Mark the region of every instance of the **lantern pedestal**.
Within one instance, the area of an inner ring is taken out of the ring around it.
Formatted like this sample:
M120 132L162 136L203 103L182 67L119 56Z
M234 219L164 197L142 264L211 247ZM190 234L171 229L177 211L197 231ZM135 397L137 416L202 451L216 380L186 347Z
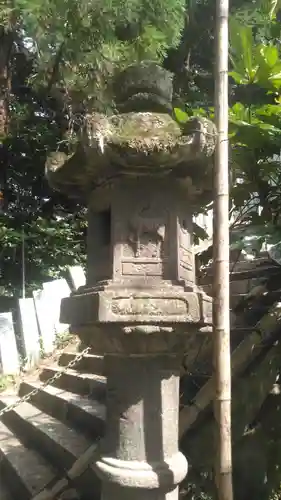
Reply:
M165 499L170 500L178 498L178 485L184 478L187 472L187 463L185 458L178 450L178 419L179 369L180 361L177 356L169 355L162 355L140 356L105 356L105 362L108 387L106 433L102 446L100 459L96 462L95 467L99 476L103 482L102 500L115 499L152 499Z

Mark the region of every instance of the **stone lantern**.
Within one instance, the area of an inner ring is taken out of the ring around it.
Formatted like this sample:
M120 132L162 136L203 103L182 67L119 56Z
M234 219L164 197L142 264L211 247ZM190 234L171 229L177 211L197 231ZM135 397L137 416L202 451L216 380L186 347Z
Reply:
M212 159L216 142L215 126L206 119L194 118L181 127L172 116L172 78L170 73L153 63L145 63L138 66L132 66L118 76L114 84L118 112L112 116L94 114L87 116L74 152L68 156L59 152L50 156L46 165L47 176L52 187L88 201L88 218L87 284L61 303L61 322L70 324L73 332L77 333L84 344L91 346L94 352L105 356L105 371L107 378L107 415L105 435L95 469L102 482L102 500L177 500L178 486L187 473L187 461L178 448L179 382L180 363L191 336L198 335L202 327L211 324L211 299L196 287L192 234L192 215L203 198L210 196L212 183Z

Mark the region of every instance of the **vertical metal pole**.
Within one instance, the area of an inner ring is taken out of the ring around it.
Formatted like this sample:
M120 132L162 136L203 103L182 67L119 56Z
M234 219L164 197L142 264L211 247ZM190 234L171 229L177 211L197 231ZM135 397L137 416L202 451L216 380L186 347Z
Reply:
M25 298L25 238L24 225L22 228L22 266L22 298Z

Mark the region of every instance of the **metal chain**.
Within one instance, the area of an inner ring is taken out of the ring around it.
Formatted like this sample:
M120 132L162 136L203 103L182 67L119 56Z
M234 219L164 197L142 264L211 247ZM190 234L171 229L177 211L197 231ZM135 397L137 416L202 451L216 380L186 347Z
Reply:
M33 497L32 500L54 500L58 499L65 500L68 498L63 495L72 492L77 493L75 489L71 487L71 483L73 483L77 477L81 476L94 460L94 457L98 455L99 445L102 437L99 437L95 444L91 445L73 464L70 469L63 474L62 477L55 481L51 480L49 484L44 486L44 488ZM40 390L59 378L66 370L71 368L77 364L90 350L89 346L80 353L66 366L64 370L56 374L45 382L39 388L32 391L15 403L5 408L3 412L4 413L13 409L20 404L29 400L33 395L37 394ZM0 418L2 413L0 411Z
M57 480L53 486L45 486L43 490L35 495L32 500L55 500L56 498L69 490L70 483L77 477L81 475L89 466L97 452L97 448L99 444L100 438L94 445L90 446L82 456L77 459L69 470L58 480ZM22 403L27 402L34 396L40 392L40 391L60 378L67 370L72 368L90 351L90 347L86 347L85 349L75 356L75 358L70 361L66 367L43 383L38 388L34 389L27 394L17 400L15 403L8 405L0 411L0 418L5 414L21 405ZM62 354L65 349L63 349L60 354Z
M50 378L43 383L37 388L32 390L32 391L20 398L14 403L8 405L0 411L0 418L6 413L13 410L23 403L27 402L34 396L38 394L41 390L50 385L56 380L60 378L67 370L73 367L90 351L90 347L87 347L72 360L69 363L65 368L58 372Z
M101 436L97 441L86 450L84 454L79 457L73 464L70 469L63 474L61 478L55 481L53 480L34 496L31 500L67 500L68 496L63 495L72 492L76 494L75 484L71 487L71 483L75 483L75 479L83 474L93 461L95 457L99 456L99 448Z

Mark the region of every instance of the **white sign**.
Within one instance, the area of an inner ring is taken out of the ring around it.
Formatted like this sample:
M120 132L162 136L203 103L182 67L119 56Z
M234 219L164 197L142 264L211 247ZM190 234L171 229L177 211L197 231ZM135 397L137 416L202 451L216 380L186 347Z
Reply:
M12 312L6 313L0 313L0 356L1 368L2 374L11 375L18 374L20 369L19 359L16 341L13 323Z
M33 296L39 329L40 336L42 343L42 348L45 353L48 354L52 353L54 349L55 337L55 330L52 312L52 305L48 302L48 298L45 290L40 290L33 292Z
M72 266L68 268L68 269L73 287L74 290L76 290L80 287L84 286L86 283L86 279L84 271L82 267L77 265L78 266Z
M43 289L46 295L46 299L49 305L49 314L51 314L56 334L62 333L68 329L68 325L62 324L60 322L60 314L61 300L66 297L70 295L71 291L65 279L59 279L51 282L47 282L43 284Z
M23 345L25 362L25 366L30 367L34 366L40 358L40 350L39 333L37 320L34 301L31 297L26 299L19 299L19 312L20 316L21 336L21 340Z

